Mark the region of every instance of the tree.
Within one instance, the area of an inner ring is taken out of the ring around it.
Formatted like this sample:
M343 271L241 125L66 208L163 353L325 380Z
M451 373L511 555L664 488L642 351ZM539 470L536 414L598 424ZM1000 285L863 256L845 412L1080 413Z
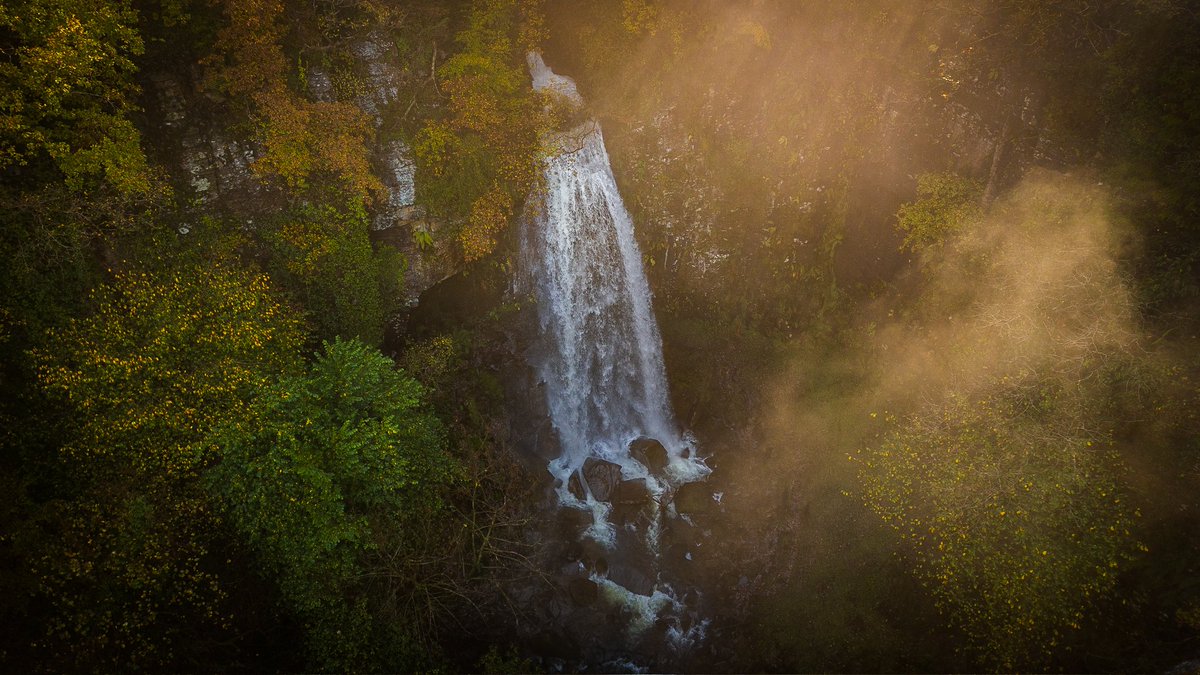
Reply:
M944 403L899 420L877 445L859 454L863 496L868 506L909 543L918 575L938 603L963 628L985 660L1000 670L1042 667L1114 589L1119 572L1130 561L1136 546L1131 534L1134 514L1118 481L1120 464L1109 435L1075 427L1063 415L1063 392L1032 378L997 383L994 391L982 395L952 396Z
M1042 668L1057 658L1114 591L1118 574L1126 569L1139 547L1134 537L1135 512L1115 442L1157 385L1156 366L1140 342L1136 311L1117 264L1122 224L1113 222L1110 202L1096 185L1066 176L1036 173L982 214L970 200L970 210L955 221L954 199L930 199L931 207L917 211L946 236L944 244L928 250L933 266L917 310L927 318L918 326L922 348L937 353L937 366L922 361L921 381L905 394L916 399L924 386L928 403L891 423L875 444L857 454L864 503L896 531L909 546L916 573L943 610L963 629L985 662L999 670ZM902 361L887 366L903 372L913 365Z
M40 581L40 594L52 607L46 634L36 644L46 661L68 669L93 668L165 667L177 658L176 649L196 646L198 629L222 630L224 597L214 569L206 560L219 527L197 478L216 457L209 436L218 425L245 426L248 400L280 376L296 370L302 337L296 319L272 295L267 278L217 264L146 273L120 273L92 295L93 313L51 332L33 354L44 395L66 407L67 441L49 470L48 493L23 544Z
M28 348L29 339L79 308L87 291L99 281L95 255L104 236L131 229L145 212L162 203L171 191L150 167L141 147L141 135L129 117L137 111L136 59L143 54L143 41L136 28L137 15L128 1L108 2L93 0L19 0L0 6L0 48L6 56L0 61L0 176L0 256L8 261L0 275L0 300L11 313L16 349Z
M518 35L535 40L541 33L532 3L515 0L476 0L471 7L468 27L456 37L464 49L450 58L437 70L443 89L449 97L449 119L429 121L418 134L413 144L417 166L418 198L438 214L465 221L458 235L464 258L468 262L482 258L496 247L499 236L539 178L540 154L539 137L545 123L541 97L534 96L524 72L524 51L534 46L517 40Z
M215 53L208 58L210 84L246 106L256 124L259 140L265 145L265 154L254 163L255 172L282 179L290 189L304 189L319 174L332 174L361 199L371 201L383 194L383 186L371 171L368 146L374 135L368 116L354 104L342 102L310 102L291 90L288 85L289 65L280 43L286 33L280 21L283 11L282 0L226 0L221 4L229 22L219 33Z
M950 173L919 175L917 190L919 199L914 202L902 204L897 213L897 228L906 235L901 247L916 252L942 243L982 214L980 203L984 187L976 181Z
M274 226L265 232L266 243L271 256L268 266L277 280L290 291L308 312L318 339L356 338L374 346L382 344L384 327L389 313L401 296L403 262L398 254L387 246L375 251L369 239L367 215L360 199L352 198L344 204L314 203L301 205L284 214Z
M0 26L6 58L0 64L0 170L49 163L59 171L71 188L79 191L101 179L123 194L147 193L152 187L149 168L140 146L140 134L126 115L135 109L134 58L143 52L143 43L134 25L137 18L128 1L110 2L98 0L17 0L0 7Z
M228 425L220 438L224 459L208 473L207 484L236 530L258 554L270 577L277 581L292 613L303 623L314 664L328 670L410 668L414 653L404 653L402 641L414 639L410 625L420 617L396 613L387 621L396 592L387 586L397 580L368 576L377 559L419 557L423 552L409 531L441 514L445 490L457 480L458 470L446 451L446 437L439 421L423 407L424 389L378 352L357 341L336 340L326 346L305 375L285 379L257 402L250 426Z

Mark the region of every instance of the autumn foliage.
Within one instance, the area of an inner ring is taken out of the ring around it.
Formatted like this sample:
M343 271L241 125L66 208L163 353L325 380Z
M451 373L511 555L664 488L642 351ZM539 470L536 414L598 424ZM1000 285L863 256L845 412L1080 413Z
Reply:
M537 181L539 161L539 130L544 118L541 104L529 87L523 56L529 46L522 41L536 39L540 32L535 6L514 0L481 0L473 4L468 27L457 36L463 48L438 69L441 87L448 98L448 118L427 123L418 135L414 146L418 163L418 197L440 214L465 220L458 236L466 262L483 258L497 246L498 237Z
M374 135L369 118L355 105L342 102L314 102L306 100L288 87L288 63L281 44L285 31L281 21L283 3L279 0L226 1L221 4L229 23L218 34L216 54L209 58L210 84L246 105L255 121L259 139L264 145L265 153L253 166L262 175L279 177L292 189L305 189L318 174L332 174L344 182L348 188L369 201L381 197L383 186L371 171L368 146Z
M143 53L143 42L135 27L136 15L128 2L22 0L0 5L0 30L4 35L4 58L0 63L0 171L48 159L59 169L70 187L79 191L101 178L122 194L147 193L151 188L150 171L140 146L141 136L126 114L134 109L138 90L131 77L135 70L133 59Z
M51 333L33 356L42 392L71 411L60 461L71 490L41 511L42 525L59 536L29 542L38 589L51 607L45 634L38 636L34 648L59 669L114 668L135 664L160 667L177 657L173 623L178 616L188 616L195 626L220 627L225 596L213 570L204 565L218 528L209 500L196 479L218 456L208 437L218 425L243 426L248 419L245 401L280 375L299 366L300 325L274 297L266 277L218 266L151 274L123 273L94 293L95 312Z

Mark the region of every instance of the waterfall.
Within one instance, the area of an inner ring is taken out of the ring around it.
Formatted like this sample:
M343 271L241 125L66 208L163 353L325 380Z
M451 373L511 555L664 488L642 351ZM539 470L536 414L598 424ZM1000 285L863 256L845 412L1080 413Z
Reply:
M698 613L699 592L669 570L659 549L661 535L674 536L694 525L671 505L674 493L686 483L703 479L710 471L697 454L694 440L678 427L671 408L659 330L653 313L650 291L630 215L621 199L598 122L591 119L571 129L546 135L542 187L528 199L521 229L519 285L535 299L539 337L527 355L545 394L549 416L559 440L560 454L547 463L569 531L600 546L584 546L578 568L608 606L620 608L606 613L582 606L589 636L597 633L600 617L612 617L624 638L601 642L609 647L649 640L658 654L686 652L703 640L708 621ZM583 103L572 80L552 72L536 52L527 55L534 88L578 110ZM654 626L667 626L663 635L650 629ZM615 665L599 660L601 671Z
M551 418L563 451L548 465L563 505L591 508L596 518L591 535L611 545L611 531L605 519L607 505L594 498L582 470L590 457L619 465L622 479L645 479L650 492L657 497L682 483L702 478L708 471L676 424L671 408L659 332L651 306L651 296L630 216L618 192L599 124L590 120L571 130L557 133L546 139L549 155L544 162L544 189L529 201L522 238L523 280L536 299L542 344L531 360L543 385ZM558 96L577 107L582 103L573 81L552 72L535 52L528 58L534 88ZM642 436L658 440L667 451L667 467L657 475L630 455L629 444ZM576 492L584 491L582 499L570 491L572 476L577 476Z

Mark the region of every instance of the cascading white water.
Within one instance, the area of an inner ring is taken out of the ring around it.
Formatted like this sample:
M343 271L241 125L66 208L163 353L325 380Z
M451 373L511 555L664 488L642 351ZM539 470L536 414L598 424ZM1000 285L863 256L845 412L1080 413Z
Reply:
M598 123L590 120L574 129L545 139L552 150L544 165L545 192L532 200L522 242L524 278L537 299L543 350L532 359L544 386L551 419L558 433L563 453L548 468L559 481L558 493L563 504L588 505L596 515L592 535L610 543L605 505L593 499L583 475L578 478L586 496L582 504L568 489L572 474L579 474L589 456L619 464L623 478L645 478L652 494L659 495L674 485L701 478L709 472L677 428L670 406L659 331L651 308L651 298L631 219L618 192ZM531 53L528 61L535 89L555 94L575 105L582 103L572 80L552 72L537 53ZM668 464L664 476L656 477L629 454L629 443L640 437L656 438L668 451Z
M562 507L590 510L593 518L585 534L604 546L606 562L585 569L603 599L621 608L622 628L632 645L653 626L665 622L664 646L684 652L703 640L707 622L678 593L660 561L659 535L676 515L670 504L671 493L685 483L702 479L710 472L697 454L692 440L678 429L671 409L659 331L652 310L650 292L630 215L620 197L598 123L591 119L573 129L547 136L543 189L529 198L522 230L520 280L536 300L541 340L529 357L544 388L549 414L560 441L561 453L547 468L557 480L557 494ZM639 505L633 518L625 507L617 511L592 490L587 474L589 458L617 464L621 481L643 481L652 498ZM552 72L536 52L528 57L533 86L578 109L583 103L572 80ZM656 439L666 451L665 461L642 454L645 465L631 454L630 443L642 437Z

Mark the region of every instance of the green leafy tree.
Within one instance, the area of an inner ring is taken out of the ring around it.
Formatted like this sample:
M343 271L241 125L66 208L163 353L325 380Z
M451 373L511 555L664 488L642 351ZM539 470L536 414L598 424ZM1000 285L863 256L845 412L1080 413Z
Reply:
M357 338L374 346L382 344L385 321L401 296L403 260L393 249L385 247L375 250L369 240L367 215L361 201L355 198L342 205L323 203L302 205L288 213L265 235L271 256L269 266L274 276L308 311L318 339Z
M169 190L147 163L132 116L137 110L136 59L143 54L143 41L136 27L137 15L128 2L19 0L0 6L0 48L6 56L0 62L0 174L0 254L7 262L0 274L0 301L12 315L14 351L29 348L30 338L82 311L85 295L100 279L95 253L105 247L104 237L140 226L141 215L169 196Z
M182 268L153 274L122 273L93 293L94 312L50 333L33 355L43 393L66 408L67 440L51 470L50 495L36 515L37 526L22 543L40 580L41 594L51 608L46 634L36 644L45 661L66 669L91 668L165 667L177 658L176 649L189 649L199 627L221 631L223 593L213 569L205 563L218 527L197 476L216 456L208 438L217 425L245 426L248 400L282 374L296 370L302 338L296 318L272 296L267 278L220 266Z
M413 651L403 652L413 637L411 626L419 617L388 613L398 591L389 584L417 583L421 580L368 574L381 567L381 559L419 557L424 552L411 533L442 514L445 490L457 481L458 469L446 451L446 437L439 421L423 407L424 389L375 350L357 341L328 343L306 375L284 379L256 404L251 426L230 425L221 438L224 460L209 472L208 483L235 529L259 555L266 570L277 581L289 607L304 626L313 663L330 670L412 667Z

